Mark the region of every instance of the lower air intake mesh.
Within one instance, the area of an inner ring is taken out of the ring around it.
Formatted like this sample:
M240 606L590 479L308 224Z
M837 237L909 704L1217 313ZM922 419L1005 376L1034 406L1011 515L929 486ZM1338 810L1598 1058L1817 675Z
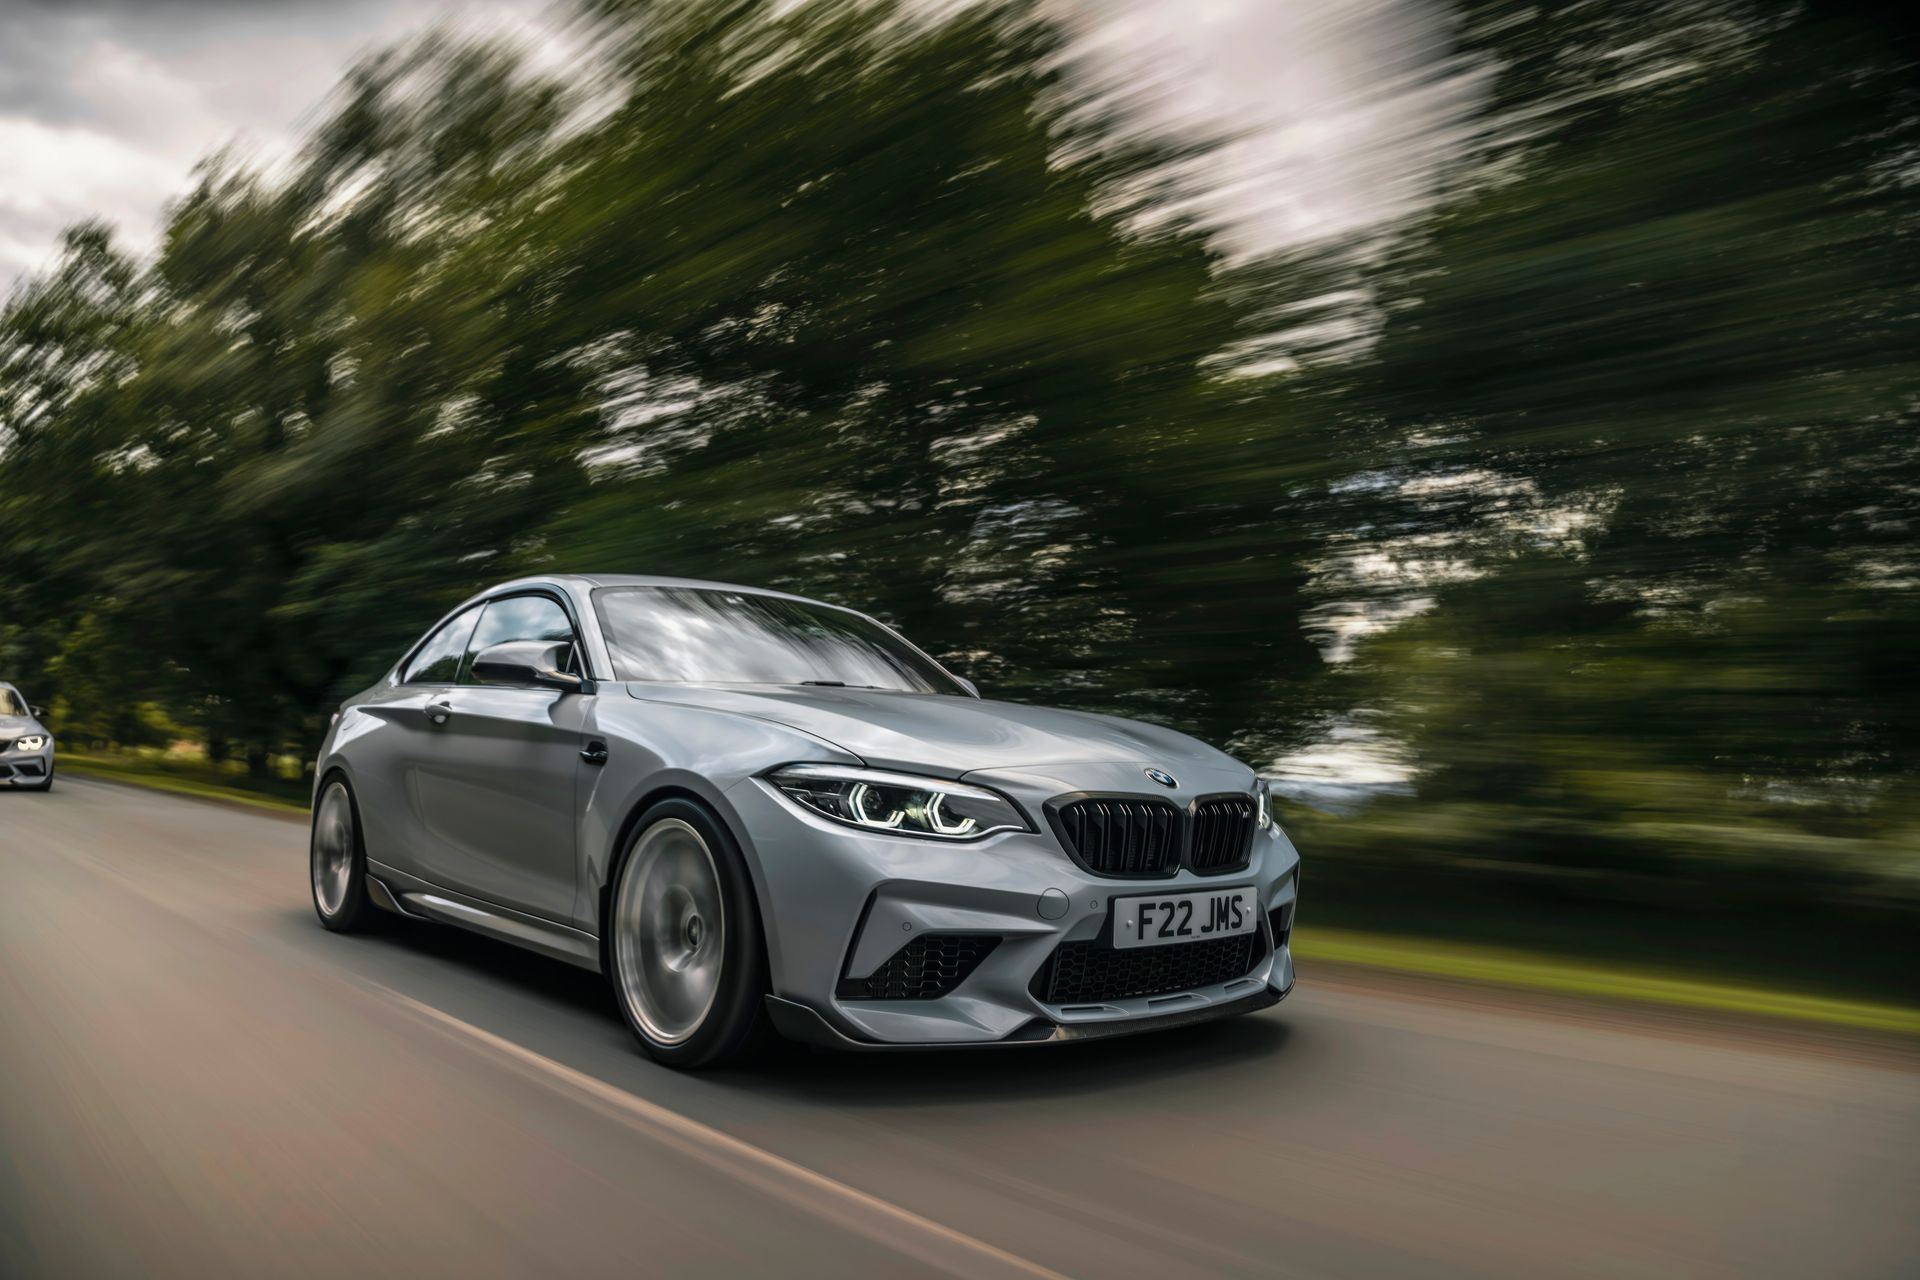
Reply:
M1068 941L1061 944L1037 972L1029 987L1033 995L1044 1003L1060 1005L1104 1002L1175 993L1229 982L1246 975L1267 954L1264 935L1253 933L1163 946L1114 949L1107 940Z
M836 992L840 999L869 1000L910 999L914 1000L935 999L949 995L997 946L1002 939L992 935L926 934L907 943L868 977L841 979Z

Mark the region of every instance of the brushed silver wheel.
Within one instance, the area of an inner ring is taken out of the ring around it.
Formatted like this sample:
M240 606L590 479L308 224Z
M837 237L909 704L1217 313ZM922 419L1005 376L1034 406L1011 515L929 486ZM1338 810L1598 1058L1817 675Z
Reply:
M636 1024L656 1043L669 1046L684 1043L700 1029L714 1006L724 977L727 925L721 881L712 850L694 826L678 818L663 818L647 829L624 864L615 898L614 920L619 992Z
M355 865L356 839L354 811L345 783L335 780L325 789L316 808L311 846L311 874L315 900L324 919L340 916L348 900Z

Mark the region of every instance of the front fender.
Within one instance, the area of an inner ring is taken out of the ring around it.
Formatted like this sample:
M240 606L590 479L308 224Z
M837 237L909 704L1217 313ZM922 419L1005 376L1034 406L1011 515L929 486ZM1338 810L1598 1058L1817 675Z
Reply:
M797 729L756 718L695 706L630 698L612 690L597 698L590 731L608 745L605 765L583 765L578 782L577 885L575 924L597 936L603 935L603 899L617 860L641 815L656 801L676 794L693 797L712 809L736 840L748 864L763 920L771 910L760 855L729 792L741 781L779 765L799 761L860 764L860 760L843 749Z

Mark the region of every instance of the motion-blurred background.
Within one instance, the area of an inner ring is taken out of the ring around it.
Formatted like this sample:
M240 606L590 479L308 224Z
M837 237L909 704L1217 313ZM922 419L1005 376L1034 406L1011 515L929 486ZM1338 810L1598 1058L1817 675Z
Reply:
M525 570L644 571L769 584L876 612L996 696L1161 720L1221 744L1276 779L1307 874L1312 922L1742 975L1794 989L1912 997L1920 878L1920 439L1920 76L1894 9L1762 0L1363 0L1359 3L604 0L502 26L470 12L368 54L301 122L296 147L212 154L148 230L80 220L53 246L6 240L17 278L0 319L0 674L49 707L64 751L293 795L329 713L465 593ZM15 75L0 120L15 149L8 232L48 206L25 186L85 156L25 127ZM225 11L181 2L117 15L177 50ZM158 118L170 108L133 78L119 108ZM7 22L57 33L56 7L28 4ZM271 75L236 60L204 77Z

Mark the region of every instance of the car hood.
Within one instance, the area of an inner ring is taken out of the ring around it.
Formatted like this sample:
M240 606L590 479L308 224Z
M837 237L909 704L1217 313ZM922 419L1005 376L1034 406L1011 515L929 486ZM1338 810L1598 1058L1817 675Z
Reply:
M626 686L635 699L695 705L771 721L828 741L875 767L931 771L953 777L975 770L1069 763L1128 762L1173 769L1183 765L1234 766L1233 759L1193 738L1166 728L1120 718L960 696L944 696L849 688L770 686L707 686L636 683Z
M30 734L42 734L46 732L36 719L30 716L25 717L6 715L0 715L0 739L9 739Z

